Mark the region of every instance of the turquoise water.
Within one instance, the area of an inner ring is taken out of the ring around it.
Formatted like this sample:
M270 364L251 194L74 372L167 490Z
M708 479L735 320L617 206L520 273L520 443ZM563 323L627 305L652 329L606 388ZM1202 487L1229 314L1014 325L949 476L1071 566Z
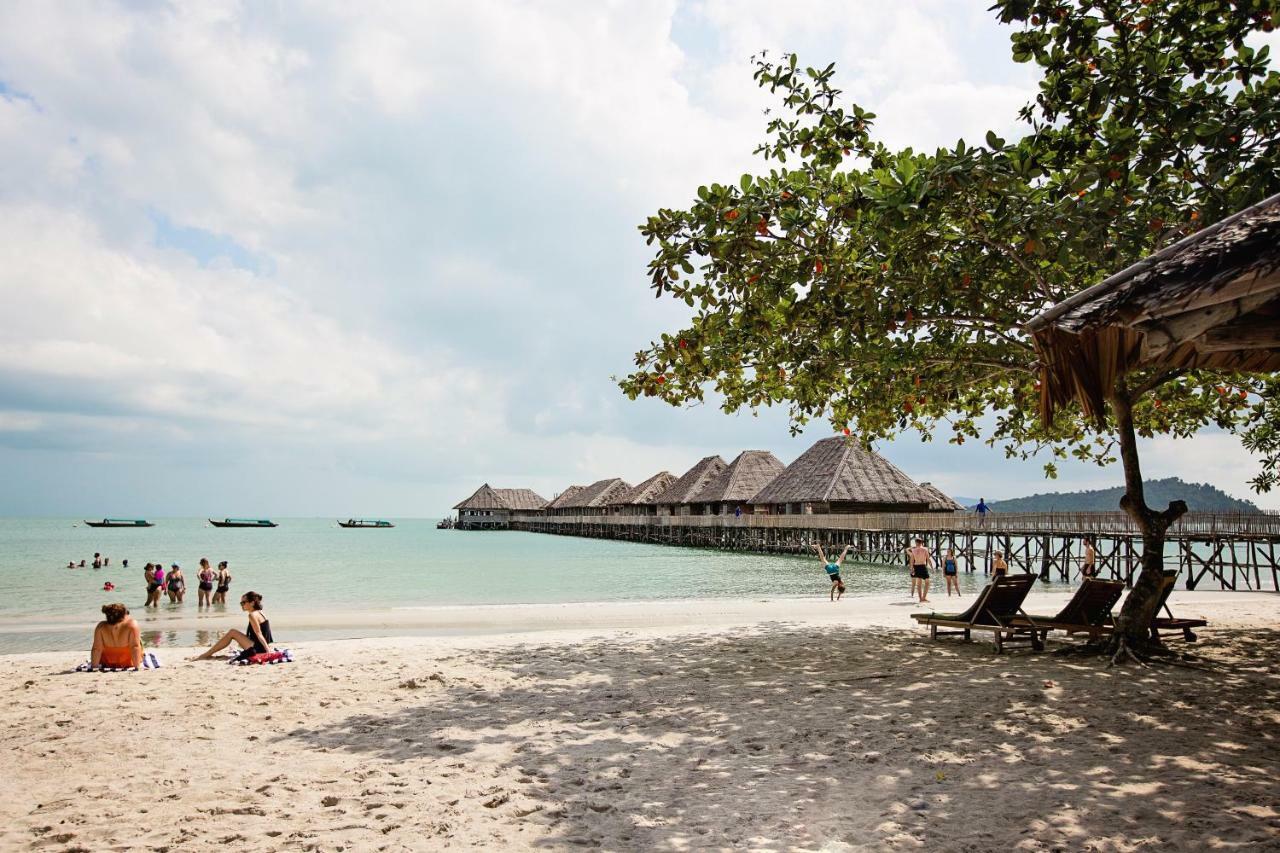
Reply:
M201 519L155 519L155 528L90 529L77 519L0 519L0 653L84 647L104 602L124 601L142 625L147 643L193 645L240 621L238 596L249 589L262 593L269 613L302 609L325 611L464 605L798 596L825 596L830 588L818 559L704 550L505 531L473 532L434 529L435 520L401 519L393 529L341 529L330 519L276 519L281 526L271 529L218 529ZM148 562L180 563L188 581L186 603L144 612L143 566ZM228 608L200 614L196 605L195 576L200 558L228 562L233 576ZM906 591L905 568L861 566L846 572L849 596ZM164 623L178 616L207 618L209 630L167 631ZM66 569L67 561L91 560L95 551L108 556L112 565L102 569ZM982 575L961 575L962 589L973 592L982 584ZM116 585L113 593L100 589L108 579Z

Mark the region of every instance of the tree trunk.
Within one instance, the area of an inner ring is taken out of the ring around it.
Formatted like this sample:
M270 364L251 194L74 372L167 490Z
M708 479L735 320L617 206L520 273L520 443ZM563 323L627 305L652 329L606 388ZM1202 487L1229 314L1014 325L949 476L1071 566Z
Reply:
M1152 641L1151 624L1156 615L1164 569L1164 550L1167 529L1188 509L1183 501L1173 501L1165 511L1155 511L1146 505L1132 414L1132 399L1124 382L1120 379L1111 399L1116 420L1126 487L1120 506L1135 522L1142 534L1143 547L1140 573L1119 614L1111 644L1113 651L1125 645L1131 649L1144 647Z

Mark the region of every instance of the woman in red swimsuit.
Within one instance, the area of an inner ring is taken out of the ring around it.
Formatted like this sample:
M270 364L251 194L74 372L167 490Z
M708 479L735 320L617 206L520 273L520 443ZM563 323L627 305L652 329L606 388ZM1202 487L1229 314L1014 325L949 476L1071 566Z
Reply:
M120 602L102 606L105 620L97 624L94 633L90 661L91 667L141 668L143 654L139 626L129 614L127 607Z

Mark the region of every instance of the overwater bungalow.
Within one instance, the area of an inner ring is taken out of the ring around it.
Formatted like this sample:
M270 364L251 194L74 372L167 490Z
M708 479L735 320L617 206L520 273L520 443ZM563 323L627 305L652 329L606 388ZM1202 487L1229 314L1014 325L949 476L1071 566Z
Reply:
M966 511L965 507L946 494L929 482L921 482L920 487L932 497L929 507L929 512L949 512Z
M580 485L570 485L562 492L551 500L542 510L542 514L555 516L568 515L578 515L576 509L572 507L571 503L581 491L587 487Z
M611 478L595 482L583 488L573 496L562 506L571 512L566 514L588 516L599 516L612 515L611 507L620 496L632 490L632 486L619 478Z
M936 497L879 455L839 435L817 442L750 500L755 511L781 515L806 514L900 512L928 512Z
M727 515L748 514L752 512L751 499L772 482L783 472L786 466L769 451L749 450L743 452L731 463L711 479L689 499L690 513L694 515Z
M458 513L457 527L464 530L485 529L504 529L509 526L511 514L520 511L536 511L546 506L548 502L530 489L494 489L486 483L468 498L453 507Z
M616 514L631 516L651 516L657 514L657 504L653 501L677 479L670 472L662 471L645 480L617 498L612 508Z
M692 515L691 499L728 466L719 455L712 455L702 459L653 500L658 515Z

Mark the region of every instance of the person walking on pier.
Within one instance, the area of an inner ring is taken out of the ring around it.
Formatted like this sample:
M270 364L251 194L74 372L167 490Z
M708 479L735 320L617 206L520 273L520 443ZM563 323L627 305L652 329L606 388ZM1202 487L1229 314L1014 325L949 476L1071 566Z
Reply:
M831 583L830 597L832 601L838 601L846 590L840 574L840 567L849 550L849 546L845 546L838 558L833 561L828 558L819 543L814 543L813 547L819 557L823 561L825 570Z
M987 515L991 509L985 504L985 498L981 498L975 508L975 510L979 517L979 527L985 527L987 522Z
M943 560L943 570L947 596L951 596L953 588L957 596L961 594L958 582L957 561L953 549L948 549Z
M920 603L928 602L927 596L930 583L929 567L934 563L931 552L925 546L923 538L916 538L913 546L905 549L910 558L912 581L912 594L918 594Z

